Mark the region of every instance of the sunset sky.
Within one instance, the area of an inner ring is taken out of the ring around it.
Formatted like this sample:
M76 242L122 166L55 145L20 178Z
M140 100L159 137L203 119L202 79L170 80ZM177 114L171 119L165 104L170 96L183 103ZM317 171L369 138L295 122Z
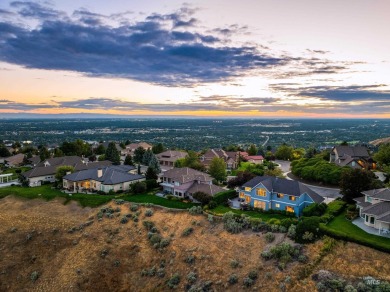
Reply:
M6 113L36 113L40 114L93 113L127 115L171 115L245 117L286 117L375 118L390 118L390 1L386 0L296 0L240 0L159 1L153 0L134 1L124 0L100 1L78 0L30 2L1 0L0 5L0 117Z

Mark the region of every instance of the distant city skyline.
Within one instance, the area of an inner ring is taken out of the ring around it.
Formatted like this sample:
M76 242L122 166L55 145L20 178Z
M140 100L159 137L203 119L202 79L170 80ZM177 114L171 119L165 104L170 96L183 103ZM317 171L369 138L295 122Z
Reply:
M0 119L15 114L104 114L126 116L151 116L155 115L225 117L284 118L390 118L390 39L388 34L390 2L386 0L370 1L363 0L325 1L296 0L292 1L257 0L227 1L210 1L200 0L188 2L176 1L125 1L56 0L52 1L0 1Z

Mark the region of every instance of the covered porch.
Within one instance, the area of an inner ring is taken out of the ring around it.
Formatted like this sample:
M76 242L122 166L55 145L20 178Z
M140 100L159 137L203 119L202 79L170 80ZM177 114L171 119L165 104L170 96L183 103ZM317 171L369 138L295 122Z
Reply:
M363 218L359 217L354 220L351 222L355 225L366 232L370 234L377 235L385 237L390 238L390 225L389 223L381 222L379 229L372 227L366 225Z
M0 177L0 184L7 183L11 181L13 174L11 173L7 173L9 174L1 174Z
M93 184L90 180L79 181L75 182L76 181L70 181L64 180L63 184L63 188L68 191L71 192L91 192L96 191Z

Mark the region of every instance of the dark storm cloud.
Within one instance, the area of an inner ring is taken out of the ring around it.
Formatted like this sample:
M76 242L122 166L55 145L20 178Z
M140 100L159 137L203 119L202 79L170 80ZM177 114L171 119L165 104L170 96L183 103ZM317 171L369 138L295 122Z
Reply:
M58 11L56 10L46 6L44 6L38 3L26 1L27 2L21 1L15 1L10 3L11 7L18 9L18 12L21 16L26 17L34 18L42 20L57 19L65 16L64 12Z
M86 75L114 78L125 78L168 86L191 86L201 83L228 80L234 77L245 76L249 71L284 64L289 61L288 57L275 57L267 53L258 51L260 47L252 46L229 46L218 38L217 34L196 32L195 26L197 21L192 15L195 10L185 7L172 14L154 14L147 17L142 21L124 25L112 26L106 24L110 17L90 12L84 9L76 10L70 18L62 12L36 3L15 1L11 5L20 16L38 19L41 23L33 29L29 29L24 26L4 22L0 24L0 61L17 64L27 67L52 70L66 70L80 72Z
M44 104L43 103L37 104L30 104L26 103L14 102L10 100L4 99L0 99L0 109L7 109L27 111L32 110L38 109L51 108L55 107L55 106Z
M340 86L325 86L295 87L287 86L283 84L274 84L269 87L276 91L283 92L291 96L310 97L315 97L324 100L337 101L341 102L362 101L385 101L390 100L390 90L382 89L388 87L382 84L376 85L362 85Z

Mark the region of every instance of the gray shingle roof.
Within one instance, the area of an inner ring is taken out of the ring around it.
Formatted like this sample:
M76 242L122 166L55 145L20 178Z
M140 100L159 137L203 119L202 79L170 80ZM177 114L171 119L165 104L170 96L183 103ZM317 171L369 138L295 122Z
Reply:
M363 208L365 208L373 204L369 202L365 202L365 197L357 197L359 198L355 198L354 201L356 201L357 205L358 205Z
M177 160L181 158L185 158L187 154L186 152L179 151L175 151L169 150L156 155L156 158L157 156L158 160L169 161L175 162Z
M386 213L390 212L390 202L382 202L380 203L374 204L365 208L363 208L362 213L365 214L376 216L382 216Z
M187 191L187 192L192 194L198 192L202 192L212 196L220 192L222 192L226 190L218 186L211 184L212 185L206 184L199 184L195 182Z
M184 183L196 180L203 181L212 181L212 180L211 176L205 173L186 167L182 168L174 168L163 173L162 176L163 177L169 178L180 183Z
M123 166L111 166L100 169L102 170L102 176L98 178L98 169L89 169L80 171L64 176L64 179L75 182L80 181L89 180L93 180L98 181L106 185L112 185L125 182L142 179L145 176L140 175L131 174L127 173L135 167L122 165Z
M54 158L49 160L50 166L44 166L43 162L39 163L36 167L22 174L24 177L29 178L38 177L42 176L55 175L57 167L67 165L75 167L75 171L78 171L87 169L91 169L108 166L112 164L110 161L100 161L96 162L84 163L80 157L74 156L67 156L65 157Z
M383 188L379 189L375 189L362 192L364 194L374 198L377 199L385 201L390 201L390 189L388 188Z
M315 192L305 185L297 181L284 179L285 178L281 178L266 176L258 176L247 182L241 187L248 187L252 188L256 186L261 183L263 184L265 188L269 191L291 195L295 196L299 196L305 193L316 203L320 203L324 201L324 198Z
M386 213L377 218L378 221L387 222L385 223L390 223L390 212Z
M367 148L363 146L337 146L333 149L338 153L339 156L343 156L360 157L364 157L368 158L369 156Z

